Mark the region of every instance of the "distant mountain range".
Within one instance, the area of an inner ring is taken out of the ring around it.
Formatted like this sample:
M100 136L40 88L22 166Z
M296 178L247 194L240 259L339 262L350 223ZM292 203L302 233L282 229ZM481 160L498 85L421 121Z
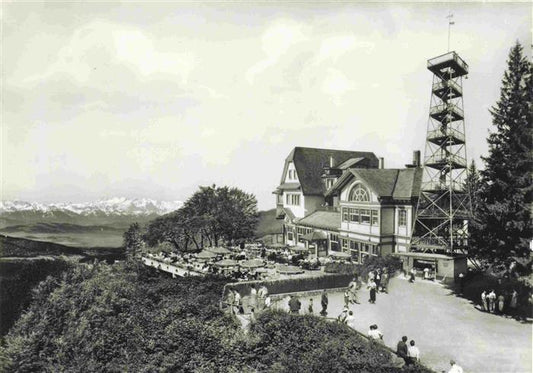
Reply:
M126 224L132 221L144 222L179 209L183 203L179 201L159 201L151 199L129 199L122 197L118 197L91 202L77 203L62 202L43 204L45 203L18 201L0 201L0 226L9 226L17 224L42 222L55 223L66 223L86 225L122 223Z

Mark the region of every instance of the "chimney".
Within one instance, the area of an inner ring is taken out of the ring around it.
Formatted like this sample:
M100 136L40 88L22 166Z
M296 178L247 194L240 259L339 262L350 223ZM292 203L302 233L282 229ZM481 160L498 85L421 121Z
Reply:
M384 169L384 159L383 157L379 157L379 169Z
M329 167L332 168L334 167L335 161L332 155L331 157L330 155L329 160Z
M420 167L421 161L421 155L420 150L417 150L413 151L413 166L418 167Z

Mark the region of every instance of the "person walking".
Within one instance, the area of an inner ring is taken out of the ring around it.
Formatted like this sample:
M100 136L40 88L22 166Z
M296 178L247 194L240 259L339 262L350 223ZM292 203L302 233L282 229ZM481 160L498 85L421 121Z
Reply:
M290 296L289 305L290 313L295 314L299 314L300 309L301 307L301 303L299 299L296 296L292 295Z
M408 364L408 354L407 356L408 351L407 340L408 340L407 336L403 336L401 340L398 342L397 347L396 354L404 360L405 364Z
M409 282L412 283L415 281L415 277L416 271L413 266L410 271L410 275Z
M376 298L376 289L377 287L375 281L374 283L374 279L370 279L368 286L369 292L369 297L370 295L369 301L370 303L375 304Z
M485 290L484 289L483 292L481 294L481 298L483 309L486 313L488 310L487 294Z
M348 287L349 295L349 299L350 303L354 304L358 303L357 298L357 287L358 287L356 278L355 278L349 283Z
M487 296L489 303L489 311L490 313L494 313L495 309L496 295L494 291L495 290L491 290Z
M327 316L327 312L328 302L329 302L327 293L325 289L324 289L321 296L321 305L322 309L320 313L320 315L325 316L323 317Z
M463 373L463 369L457 364L456 363L454 360L450 360L451 369L447 372L450 373Z
M408 349L407 355L408 357L408 361L407 365L413 365L418 363L420 359L420 353L419 349L415 345L415 341L411 340L409 344Z

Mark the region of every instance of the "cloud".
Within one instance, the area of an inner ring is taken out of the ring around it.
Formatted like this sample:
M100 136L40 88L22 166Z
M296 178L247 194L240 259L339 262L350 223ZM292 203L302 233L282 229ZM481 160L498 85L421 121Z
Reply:
M131 70L143 76L147 76L160 73L178 77L184 85L195 65L195 55L189 51L177 52L162 52L157 50L152 40L140 30L118 24L101 21L94 21L77 29L66 46L59 51L57 59L44 72L27 77L22 83L28 85L52 78L57 74L67 75L78 83L93 85L98 78L99 70L120 66Z

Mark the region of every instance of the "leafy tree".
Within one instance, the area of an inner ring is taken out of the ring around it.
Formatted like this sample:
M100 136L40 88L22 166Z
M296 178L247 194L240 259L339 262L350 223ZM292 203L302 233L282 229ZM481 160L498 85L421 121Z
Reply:
M478 210L480 226L484 238L483 245L477 245L477 255L491 259L528 255L532 235L530 210L532 193L531 172L533 164L532 159L532 66L528 59L523 56L521 44L517 43L511 50L508 60L508 68L503 77L500 98L491 111L495 131L490 134L487 140L489 145L489 155L485 159L485 169L481 171L483 186L480 193L483 203Z
M214 186L202 187L187 200L182 208L166 216L157 219L149 224L145 237L148 244L153 245L164 241L172 242L178 250L186 250L192 247L198 250L206 246L216 246L222 241L232 242L238 240L253 237L258 218L256 197L237 188L221 187Z
M126 249L126 253L127 257L132 258L136 257L140 252L144 246L144 242L142 236L142 232L139 223L133 223L123 235L124 239L124 245Z

